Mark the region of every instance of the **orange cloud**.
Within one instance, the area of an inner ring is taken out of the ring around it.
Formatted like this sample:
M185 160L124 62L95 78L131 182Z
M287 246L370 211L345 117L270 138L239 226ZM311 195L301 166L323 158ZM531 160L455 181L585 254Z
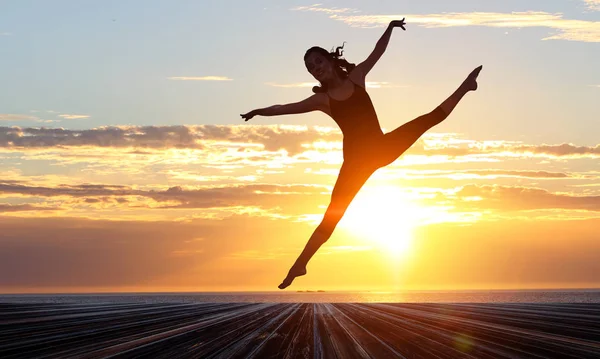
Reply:
M257 149L273 153L284 149L291 156L318 149L321 144L338 144L336 150L341 149L342 136L340 130L318 127L272 125L228 126L204 125L200 126L132 126L104 127L87 130L70 130L59 128L36 128L0 127L0 148L24 151L47 148L84 147L127 148L133 149L129 154L152 155L151 149L212 149L211 153L220 151L235 161L255 157ZM488 155L498 157L512 157L519 156L596 158L600 156L600 145L592 146L579 146L568 143L552 145L528 145L517 142L460 140L450 135L440 139L440 134L426 134L406 153L411 155L450 156ZM66 156L76 158L78 153L66 154ZM219 158L220 164L228 160ZM95 156L102 157L96 151ZM144 152L139 149L149 149Z
M537 209L560 209L579 210L596 212L600 210L600 196L592 195L581 195L565 193L553 193L545 189L519 186L481 185L467 185L462 187L454 193L440 193L430 201L434 203L448 203L461 210L527 211Z
M61 208L40 206L28 204L14 205L8 204L4 204L0 203L0 213L13 212L36 211L54 211L59 210Z
M3 183L0 180L0 196L19 196L23 198L53 198L54 204L68 208L72 211L76 208L88 215L102 209L121 210L150 210L195 209L212 209L228 214L247 214L253 216L271 216L300 215L307 211L317 211L319 204L325 204L330 191L322 186L296 185L270 185L264 184L213 186L186 188L179 186L169 188L165 190L142 190L120 185L59 185L55 187L34 186L12 182ZM0 212L8 212L56 208L37 207L28 204L19 206L7 206L0 208ZM202 217L218 217L216 212L207 212ZM112 217L118 217L120 213L113 213Z

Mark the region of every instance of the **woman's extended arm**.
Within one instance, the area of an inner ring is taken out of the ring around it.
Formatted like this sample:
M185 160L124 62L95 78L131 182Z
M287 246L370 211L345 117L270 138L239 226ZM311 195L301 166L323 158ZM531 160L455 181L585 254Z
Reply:
M391 21L384 33L378 41L374 49L367 59L358 65L355 69L360 71L363 77L366 76L386 50L388 44L394 27L400 27L404 30L406 30L404 26L405 24L404 19L400 20L395 20Z
M247 121L256 115L265 116L273 116L303 113L319 110L324 111L324 104L321 100L322 94L315 94L303 100L298 102L281 105L274 105L269 107L253 110L245 114L239 115Z

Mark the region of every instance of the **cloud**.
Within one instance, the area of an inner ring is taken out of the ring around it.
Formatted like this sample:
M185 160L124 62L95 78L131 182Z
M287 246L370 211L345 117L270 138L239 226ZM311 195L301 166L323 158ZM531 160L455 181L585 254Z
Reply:
M502 170L491 169L487 170L453 170L439 171L435 170L415 171L405 171L405 178L440 178L463 179L494 179L503 177L508 178L528 178L551 179L561 179L584 178L590 177L587 175L580 175L567 173L542 171L512 170Z
M113 212L117 209L121 210L155 211L172 209L185 210L211 210L197 214L197 218L224 218L236 214L245 214L252 217L263 217L297 219L312 213L322 213L321 206L326 205L330 197L330 186L321 185L233 184L214 186L195 186L191 187L175 186L160 190L152 189L140 189L130 186L94 184L40 186L14 181L0 181L0 197L25 198L49 198L44 207L5 206L0 208L0 212L60 209L72 211L76 207L85 213L92 213L101 209L106 209ZM520 211L554 209L600 212L600 195L553 192L539 188L518 186L482 185L470 184L454 189L427 191L417 197L425 204L432 206L450 206L459 211L483 212L481 211ZM476 170L472 173L513 176L524 175L533 178L563 178L567 174L527 171ZM120 218L114 212L109 218Z
M38 117L34 116L18 114L0 114L0 121L34 121L38 119Z
M301 185L282 185L260 184L209 186L190 188L178 186L171 187L165 190L142 190L120 185L101 185L95 184L44 186L38 186L12 182L5 182L0 180L0 195L17 195L29 197L60 197L66 202L70 198L79 198L87 204L104 203L110 203L132 207L151 209L186 208L222 208L229 207L286 208L294 212L316 207L315 200L324 200L328 194L327 189L321 186ZM158 204L150 204L142 198L150 199Z
M337 131L322 131L318 128L309 129L305 127L293 126L254 126L250 125L230 126L200 125L202 126L134 126L104 127L87 130L69 130L61 128L36 128L0 127L0 147L24 150L29 149L74 147L89 146L96 147L170 149L204 149L212 145L216 147L223 146L225 142L239 150L239 155L245 158L244 147L248 148L254 144L260 144L268 151L278 151L282 149L293 155L305 151L304 145L312 143L316 140L341 140L341 133Z
M211 76L197 77L185 76L182 76L178 77L168 77L166 78L170 80L191 81L232 81L233 79L227 77L219 76Z
M585 157L589 156L595 158L600 156L600 144L593 147L587 146L578 146L568 143L564 143L559 145L518 145L510 148L510 152L538 155L545 155L557 157Z
M198 208L221 207L244 206L275 207L286 207L291 202L300 202L304 197L314 201L314 196L325 196L326 189L322 187L305 185L271 185L251 184L249 185L241 185L210 187L199 189L185 189L181 187L172 187L165 191L150 191L145 195L159 202L173 202L177 203L167 207L176 208ZM282 203L284 196L286 203Z
M422 140L418 141L407 153L413 154L434 156L439 155L455 157L464 156L475 156L486 155L496 157L536 157L555 158L559 157L576 158L595 158L600 157L600 144L595 146L578 146L573 144L567 143L552 145L545 144L537 145L529 145L518 142L502 141L483 141L461 140L451 136L447 136L444 138L436 138L440 134L435 134L432 136L424 136Z
M305 11L320 12L328 14L354 13L359 12L357 9L349 8L325 8L320 6L323 4L318 4L318 3L308 6L298 6L291 9L291 10L296 11Z
M112 185L59 185L56 187L30 186L25 184L17 183L13 181L7 182L0 180L0 193L9 194L17 194L29 196L35 196L48 197L59 196L82 197L115 196L131 196L145 193L142 191L134 190L129 187L124 186Z
M32 121L45 123L49 123L60 122L60 120L50 120L42 119L36 116L19 114L0 114L0 121ZM61 114L57 116L66 119L85 119L90 117L89 115L67 114ZM49 110L48 109L47 113L56 113L58 112ZM29 111L34 113L38 113L41 111L34 110Z
M428 28L455 27L480 26L502 28L512 28L516 29L532 27L540 27L558 31L557 33L547 36L542 40L563 40L587 42L600 42L600 21L594 21L564 19L562 13L551 13L535 11L504 13L485 12L425 14L381 15L347 15L343 13L333 13L322 11L328 14L330 18L343 22L353 27L359 27L370 28L388 24L392 20L405 17L408 25L415 24ZM301 10L318 12L321 8L316 6ZM593 6L596 2L588 4Z
M583 0L586 4L588 8L588 9L598 11L600 11L600 0Z
M467 173L471 173L482 176L488 176L493 178L498 177L514 177L537 178L550 178L554 179L559 178L568 178L572 177L570 174L544 171L530 171L508 170L472 170L470 171L464 171Z
M58 116L65 119L86 119L90 117L89 115L85 115L67 114L62 114Z
M39 206L28 204L15 205L5 204L0 203L0 213L12 212L33 211L53 211L60 210L60 208L52 207Z
M545 189L528 187L516 186L484 185L467 185L459 189L456 193L451 195L443 194L437 197L434 202L442 201L448 199L460 209L479 210L522 211L540 209L559 209L593 211L600 211L600 196L595 196L577 195L565 193L553 193Z
M0 147L38 148L42 147L71 146L121 147L178 148L184 147L189 148L203 148L197 144L190 128L183 126L175 126L161 127L147 126L145 127L104 127L87 130L69 130L61 128L36 128L0 127Z
M69 130L61 128L42 128L0 127L0 150L19 151L39 151L47 149L55 152L35 153L36 159L57 160L64 162L97 160L123 157L123 152L95 151L95 147L120 149L125 148L137 149L129 153L132 162L148 160L135 155L161 156L165 153L150 151L179 150L204 150L193 155L195 159L209 166L225 166L261 164L295 156L293 161L339 163L341 159L341 147L342 135L338 128L276 125L213 125L183 126L131 126L103 127L86 130ZM498 161L502 158L600 158L600 146L579 146L567 143L552 145L530 145L519 142L501 141L480 141L459 139L454 134L426 134L405 153L404 160L409 156L423 156L439 162L439 156L445 156L444 162L450 159L465 161ZM166 160L163 155L162 161L173 162L180 157L172 156ZM77 152L67 150L74 147L86 147ZM191 156L182 152L181 156ZM140 152L143 147L148 150Z

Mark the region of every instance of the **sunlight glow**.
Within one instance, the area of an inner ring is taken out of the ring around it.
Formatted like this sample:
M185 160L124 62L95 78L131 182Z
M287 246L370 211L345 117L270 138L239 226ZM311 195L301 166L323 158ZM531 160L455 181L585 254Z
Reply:
M348 209L344 217L340 223L340 227L345 229L362 238L369 244L377 246L397 259L399 255L403 257L410 253L411 246L413 239L413 231L419 220L425 216L425 209L410 200L407 194L392 186L380 186L372 188L364 188L357 196Z

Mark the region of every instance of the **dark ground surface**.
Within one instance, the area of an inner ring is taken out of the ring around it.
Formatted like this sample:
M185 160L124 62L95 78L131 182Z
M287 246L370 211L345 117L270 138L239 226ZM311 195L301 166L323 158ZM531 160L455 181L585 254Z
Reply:
M165 304L0 304L0 358L98 358L102 357L179 358L474 358L600 358L600 304L466 304L302 303L221 303Z

